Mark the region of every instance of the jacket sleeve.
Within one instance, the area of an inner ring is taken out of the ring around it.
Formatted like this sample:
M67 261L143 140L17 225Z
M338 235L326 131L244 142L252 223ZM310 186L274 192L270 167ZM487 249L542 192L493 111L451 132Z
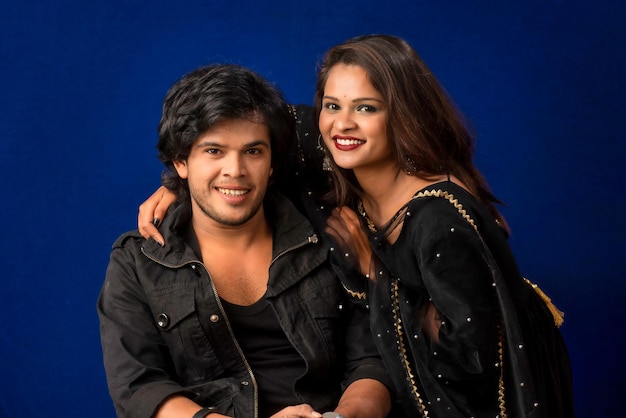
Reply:
M345 336L346 364L346 373L343 385L344 389L356 380L367 378L376 380L382 382L391 392L392 383L376 347L369 326L369 311L363 307L348 301L345 306L349 313Z
M151 417L164 399L174 394L183 394L184 389L170 378L171 372L171 363L166 346L161 338L141 287L136 268L137 258L142 257L137 247L127 240L126 245L114 247L111 254L105 280L98 299L97 307L100 323L101 339L105 369L110 393L119 417Z

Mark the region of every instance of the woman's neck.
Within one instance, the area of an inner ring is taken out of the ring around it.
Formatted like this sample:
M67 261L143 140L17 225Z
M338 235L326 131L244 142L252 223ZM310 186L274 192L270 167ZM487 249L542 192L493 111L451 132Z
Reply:
M407 174L395 166L381 169L364 171L362 170L355 170L355 175L363 191L363 203L365 210L372 221L378 226L382 225L392 218L399 209L407 202L408 202L416 191L426 186L432 182Z

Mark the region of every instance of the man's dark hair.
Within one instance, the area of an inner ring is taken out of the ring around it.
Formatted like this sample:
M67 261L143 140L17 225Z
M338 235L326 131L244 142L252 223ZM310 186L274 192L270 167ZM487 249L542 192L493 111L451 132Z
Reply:
M164 163L168 170L163 173L162 180L163 185L177 193L180 199L188 199L189 193L187 181L179 177L174 167L174 161L186 160L190 154L193 143L203 134L221 120L244 119L267 125L270 134L273 174L273 179L281 175L281 166L288 158L287 153L291 143L295 137L295 122L281 93L275 86L253 71L242 66L231 64L217 64L202 67L184 76L171 87L164 100L161 120L159 124L159 138L157 147L160 160Z

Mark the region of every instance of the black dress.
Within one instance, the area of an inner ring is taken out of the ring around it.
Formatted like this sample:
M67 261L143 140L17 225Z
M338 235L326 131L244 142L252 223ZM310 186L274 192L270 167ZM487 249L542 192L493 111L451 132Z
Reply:
M446 181L420 190L389 224L377 231L370 222L370 234L375 256L368 281L351 273L345 262L345 254L337 252L336 264L345 286L356 302L369 304L371 327L380 352L395 383L398 398L408 416L448 417L574 417L569 357L556 324L559 318L550 311L548 303L530 283L522 277L508 245L506 235L486 210L473 196L452 182ZM385 238L396 228L402 228L397 239L392 245Z
M354 302L369 307L370 327L381 355L394 382L398 409L392 416L444 418L467 417L498 417L568 418L574 416L571 371L567 351L557 326L552 306L520 273L504 232L481 203L461 187L448 181L420 190L386 226L377 230L363 218L363 227L369 231L374 254L368 279L356 271L353 257L346 257L350 243L339 243L331 248L331 259L346 290ZM300 106L293 109L299 129L294 172L289 188L320 231L324 230L329 208L317 198L329 190L328 176L321 170L323 154L317 146L318 131L309 107ZM399 227L402 231L392 245L385 238Z

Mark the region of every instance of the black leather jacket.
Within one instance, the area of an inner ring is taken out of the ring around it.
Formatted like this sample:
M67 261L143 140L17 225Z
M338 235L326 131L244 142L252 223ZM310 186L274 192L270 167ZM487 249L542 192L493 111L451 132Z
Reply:
M179 204L172 207L161 228L167 244L162 248L152 240L145 241L136 231L124 234L114 243L109 265L98 303L104 361L110 393L119 417L150 417L168 396L182 394L205 406L214 406L219 413L236 417L258 417L258 399L255 378L235 338L207 270L183 238L191 216L189 205ZM275 229L273 255L266 297L275 312L288 338L305 360L307 372L294 383L294 390L298 397L319 411L333 410L344 387L361 378L373 378L389 385L387 374L372 341L365 312L344 300L345 295L328 262L327 246L322 244L309 222L283 196L272 194L265 201L265 211Z

